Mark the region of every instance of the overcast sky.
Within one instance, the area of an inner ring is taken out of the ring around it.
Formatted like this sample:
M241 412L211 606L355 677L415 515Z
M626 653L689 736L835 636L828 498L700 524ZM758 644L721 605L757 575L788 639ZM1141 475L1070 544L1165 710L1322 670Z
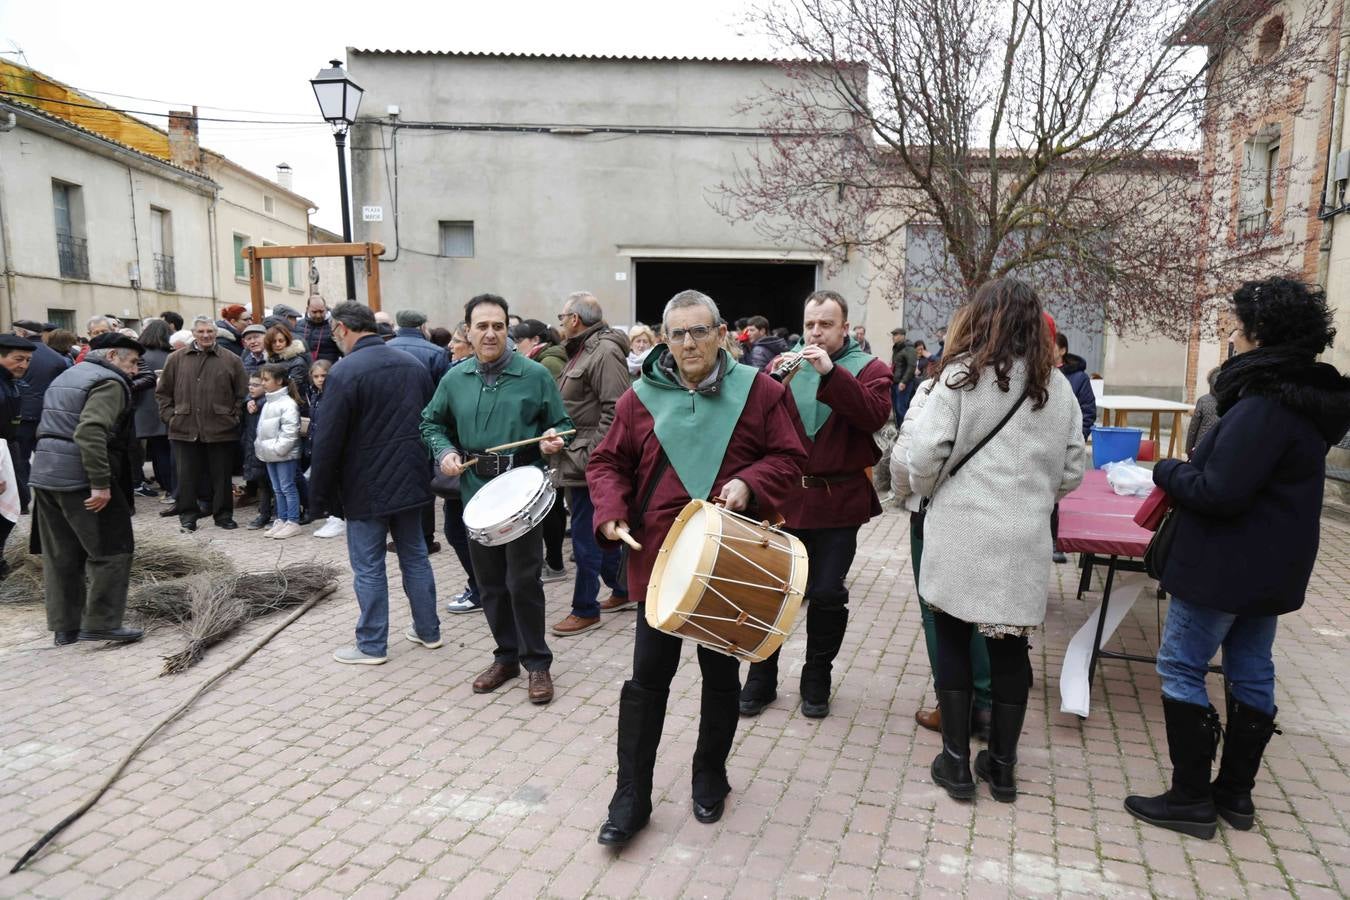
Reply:
M765 40L742 26L746 0L685 0L657 3L646 0L520 0L425 2L338 0L205 5L181 2L92 2L0 0L0 53L119 108L159 112L198 105L201 117L274 120L270 124L201 122L201 143L271 178L279 162L293 166L296 191L316 202L315 223L340 232L336 157L330 130L320 119L309 81L332 58L344 59L346 46L364 48L660 55L760 56L770 52ZM307 119L317 124L273 124ZM163 117L148 118L163 128Z

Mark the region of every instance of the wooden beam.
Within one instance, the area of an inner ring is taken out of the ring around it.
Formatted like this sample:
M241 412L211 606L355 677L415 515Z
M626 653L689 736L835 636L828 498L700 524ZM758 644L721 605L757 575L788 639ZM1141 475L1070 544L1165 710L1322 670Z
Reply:
M362 243L313 244L305 245L273 245L244 247L242 254L247 258L270 259L285 258L315 258L365 256L372 253L376 256L382 255L385 249L383 245L377 242Z
M366 248L365 259L367 278L367 304L373 312L381 312L381 289L379 267L379 257L381 250L375 250L380 245L367 243Z
M256 256L247 252L250 248L246 248L246 256L249 260L250 274L250 291L253 319L257 323L262 323L264 316L264 298L263 265L262 260Z

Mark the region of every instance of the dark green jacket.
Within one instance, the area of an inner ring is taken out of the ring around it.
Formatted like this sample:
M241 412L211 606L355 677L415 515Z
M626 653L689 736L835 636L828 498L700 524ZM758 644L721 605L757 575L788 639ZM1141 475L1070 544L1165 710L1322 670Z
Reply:
M422 439L437 462L454 450L464 459L489 447L540 436L550 427L562 431L573 428L556 384L546 368L516 352L493 386L488 386L480 376L478 360L471 358L454 367L442 378L431 401L423 410L421 426ZM461 479L461 490L465 504L485 482L470 468Z

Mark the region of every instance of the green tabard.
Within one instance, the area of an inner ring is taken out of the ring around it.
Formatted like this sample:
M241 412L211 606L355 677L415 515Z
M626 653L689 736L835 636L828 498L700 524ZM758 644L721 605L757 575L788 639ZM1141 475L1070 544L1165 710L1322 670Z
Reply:
M817 399L821 376L809 362L804 362L792 376L789 386L801 421L809 438L813 439L832 413L831 408ZM839 356L831 358L836 366L841 366L855 376L875 357L863 351L854 338L849 336ZM805 345L800 344L790 352L801 352Z
M664 344L652 349L642 367L642 377L632 386L637 398L653 417L655 433L671 465L691 498L708 500L733 432L743 410L757 373L755 369L737 363L724 351L719 351L719 360L724 372L715 392L692 392L659 368L658 361L668 351Z

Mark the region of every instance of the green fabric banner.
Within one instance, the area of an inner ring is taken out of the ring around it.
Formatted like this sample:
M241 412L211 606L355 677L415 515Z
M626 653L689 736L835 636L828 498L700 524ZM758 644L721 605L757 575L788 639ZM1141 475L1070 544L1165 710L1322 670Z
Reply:
M833 412L831 408L817 399L821 376L809 362L804 362L792 376L789 385L800 419L809 438L813 440ZM849 337L839 355L831 358L836 366L841 366L855 376L875 357L863 351L854 338ZM805 345L800 344L790 352L801 352Z
M756 369L736 363L723 351L718 351L722 373L714 389L691 391L658 366L659 361L668 351L664 344L652 349L644 363L641 378L632 386L636 396L653 417L655 433L676 473L691 498L706 500L711 491L736 424L743 410L756 374Z

